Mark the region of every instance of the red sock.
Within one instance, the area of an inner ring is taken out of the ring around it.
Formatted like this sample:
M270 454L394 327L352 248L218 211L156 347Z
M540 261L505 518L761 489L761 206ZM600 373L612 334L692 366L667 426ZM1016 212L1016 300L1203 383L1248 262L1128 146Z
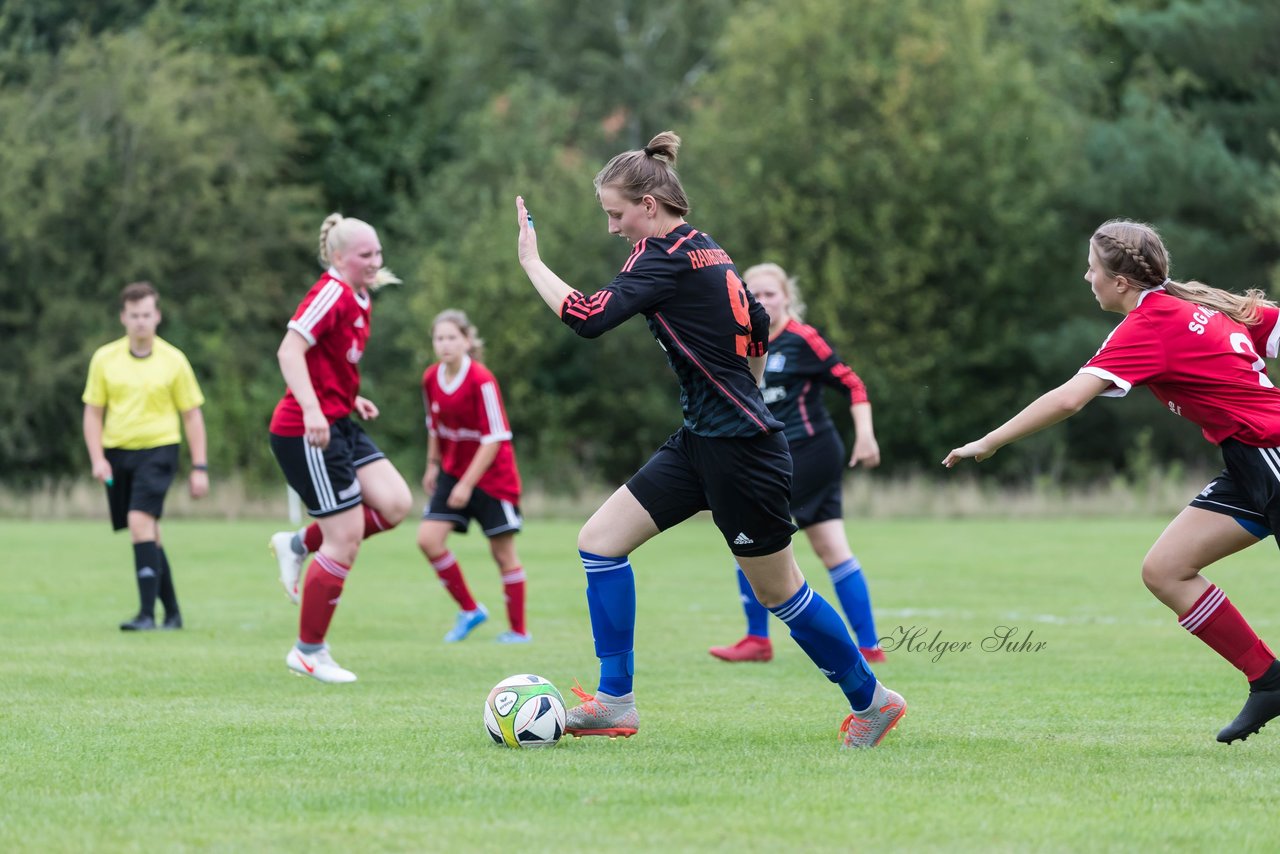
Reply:
M1215 585L1211 585L1186 613L1179 618L1179 623L1243 673L1251 682L1261 677L1275 659L1275 655L1258 636L1228 598Z
M387 531L396 526L389 523L381 514L366 505L362 505L364 517L364 528L363 539L367 539L373 535ZM323 542L323 534L318 523L312 523L305 530L302 536L303 545L308 553L313 553L318 551Z
M302 535L303 546L308 553L317 553L323 542L323 534L318 523L312 522L304 531Z
M300 621L299 640L304 643L313 644L323 643L334 612L339 601L350 568L320 552L315 557L308 568L303 590L303 596L300 611Z
M457 603L462 610L475 610L477 606L468 588L456 559L451 551L446 551L443 555L429 559L438 576L441 583Z
M378 512L367 505L363 505L364 517L364 531L363 538L366 539L376 534L384 532L394 527Z
M526 634L525 616L525 604L526 576L523 568L519 566L511 570L502 573L502 579L504 587L504 595L509 623L512 631L522 634Z

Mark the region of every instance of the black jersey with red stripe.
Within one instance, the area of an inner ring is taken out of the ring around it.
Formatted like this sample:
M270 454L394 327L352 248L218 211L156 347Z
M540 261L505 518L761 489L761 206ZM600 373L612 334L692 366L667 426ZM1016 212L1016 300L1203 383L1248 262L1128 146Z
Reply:
M764 376L763 396L772 413L786 425L785 433L789 441L801 440L834 429L834 424L822 400L822 389L829 386L841 391L852 405L868 401L865 385L855 372L839 358L833 349L815 328L793 319L770 341Z
M749 369L747 357L764 355L768 347L768 314L743 285L730 256L707 235L683 223L664 236L641 239L614 281L589 297L575 290L566 298L560 309L561 319L580 336L593 338L642 313L679 381L684 424L693 433L709 437L747 437L781 431L782 423L771 414Z

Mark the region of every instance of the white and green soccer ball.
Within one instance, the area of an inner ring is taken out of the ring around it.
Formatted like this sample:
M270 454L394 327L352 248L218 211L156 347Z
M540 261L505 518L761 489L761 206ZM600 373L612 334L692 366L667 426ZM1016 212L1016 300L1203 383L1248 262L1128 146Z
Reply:
M563 698L554 685L547 680L533 674L520 674L508 677L500 682L490 691L484 707L484 719L486 730L495 743L516 749L554 746L564 733L566 714Z

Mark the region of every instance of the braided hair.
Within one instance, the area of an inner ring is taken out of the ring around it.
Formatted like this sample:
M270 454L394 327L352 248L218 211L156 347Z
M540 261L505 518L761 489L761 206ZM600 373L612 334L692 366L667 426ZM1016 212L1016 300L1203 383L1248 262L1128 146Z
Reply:
M1145 223L1116 219L1100 225L1091 238L1097 259L1106 273L1112 277L1123 277L1143 290L1162 288L1172 296L1226 314L1237 321L1251 326L1260 320L1262 306L1276 306L1260 289L1250 289L1243 295L1232 293L1194 280L1182 282L1172 280L1170 276L1170 257L1157 231Z
M372 226L359 219L344 216L337 212L329 214L322 224L319 236L318 260L322 266L327 268L332 266L333 252L342 250L354 231L361 228L366 228L373 232ZM378 270L372 289L376 290L387 284L396 284L402 281L386 267Z

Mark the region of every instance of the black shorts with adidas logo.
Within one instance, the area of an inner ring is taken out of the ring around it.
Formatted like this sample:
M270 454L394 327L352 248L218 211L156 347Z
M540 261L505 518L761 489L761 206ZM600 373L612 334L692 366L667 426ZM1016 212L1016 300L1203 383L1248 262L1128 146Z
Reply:
M665 530L701 511L709 509L732 554L749 558L774 554L786 547L797 529L791 520L790 501L792 462L787 441L781 432L749 438L714 438L697 435L683 427L668 439L627 483L627 487L653 519L659 530Z

